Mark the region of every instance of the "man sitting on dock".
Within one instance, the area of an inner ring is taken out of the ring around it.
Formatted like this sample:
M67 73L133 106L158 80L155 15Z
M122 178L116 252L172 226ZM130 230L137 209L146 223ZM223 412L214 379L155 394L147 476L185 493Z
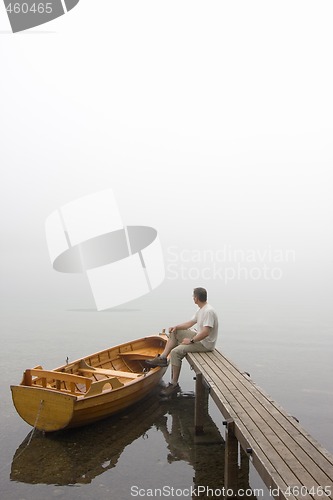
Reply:
M214 350L218 333L218 318L216 312L212 306L207 303L207 292L205 288L198 287L193 290L193 298L194 302L199 308L193 318L188 321L170 328L169 327L170 336L162 354L151 360L146 360L146 363L151 366L167 366L168 362L167 358L169 354L172 368L171 381L167 387L161 391L161 396L169 396L180 391L178 383L181 368L182 360L188 352L205 352ZM190 329L196 324L197 330Z

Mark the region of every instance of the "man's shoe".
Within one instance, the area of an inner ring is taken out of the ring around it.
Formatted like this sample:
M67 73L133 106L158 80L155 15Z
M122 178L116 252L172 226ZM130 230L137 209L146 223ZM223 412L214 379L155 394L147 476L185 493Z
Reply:
M175 385L169 383L167 387L161 390L160 395L160 396L164 397L168 397L174 394L175 396L179 391L180 393L180 387L178 383Z
M167 358L161 357L159 353L156 357L150 360L145 360L145 363L150 366L155 367L159 366L164 367L168 366L168 362Z

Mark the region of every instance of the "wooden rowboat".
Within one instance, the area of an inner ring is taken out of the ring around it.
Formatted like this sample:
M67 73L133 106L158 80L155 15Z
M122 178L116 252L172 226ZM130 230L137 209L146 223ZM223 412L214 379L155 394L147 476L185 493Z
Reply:
M40 430L48 432L89 424L119 412L146 397L160 381L166 371L166 367L147 368L144 359L150 359L163 352L167 338L163 335L146 337L122 344L85 357L53 370L45 370L40 366L25 370L21 384L11 387L13 401L18 414L30 425Z

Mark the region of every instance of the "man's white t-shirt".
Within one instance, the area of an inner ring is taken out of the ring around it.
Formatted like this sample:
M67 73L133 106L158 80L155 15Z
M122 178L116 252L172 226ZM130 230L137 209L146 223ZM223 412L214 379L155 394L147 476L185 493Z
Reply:
M193 318L197 324L197 331L198 333L202 331L203 327L207 326L210 327L210 333L207 337L200 341L203 345L205 347L210 350L214 349L217 340L218 330L218 318L214 308L208 303L197 311Z

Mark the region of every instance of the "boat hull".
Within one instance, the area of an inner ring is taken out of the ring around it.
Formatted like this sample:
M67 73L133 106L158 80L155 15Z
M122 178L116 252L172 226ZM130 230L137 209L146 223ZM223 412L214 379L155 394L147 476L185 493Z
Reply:
M144 366L143 355L146 348L147 356L151 357L163 351L166 341L165 337L153 336L141 339L117 346L108 350L99 352L52 371L43 371L40 366L36 369L26 370L22 383L16 386L11 386L13 402L18 414L30 425L42 431L51 432L63 429L87 425L122 411L146 397L160 382L167 368L163 367L152 368L148 371L139 368ZM82 395L78 392L77 384L70 394L66 382L73 380L77 382L83 380L86 384L85 391ZM114 374L119 374L116 386L110 382L115 380ZM110 370L111 365L116 365L117 370ZM97 365L95 360L105 360ZM87 360L91 363L95 362L95 366L88 365ZM106 378L98 372L107 373ZM38 373L35 379L31 376ZM66 383L57 379L64 379ZM138 360L134 359L137 353ZM53 384L49 381L54 378ZM31 372L27 377L26 372Z
M89 424L115 414L138 402L148 395L156 386L162 378L167 368L160 368L155 372L151 372L140 380L132 382L124 388L119 388L103 395L79 400L74 403L73 416L69 426L74 427Z
M76 401L75 397L68 395L46 390L39 388L20 386L11 386L14 405L19 415L30 425L40 430L47 432L55 431L69 427L74 414L74 406Z

